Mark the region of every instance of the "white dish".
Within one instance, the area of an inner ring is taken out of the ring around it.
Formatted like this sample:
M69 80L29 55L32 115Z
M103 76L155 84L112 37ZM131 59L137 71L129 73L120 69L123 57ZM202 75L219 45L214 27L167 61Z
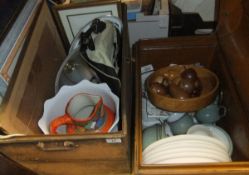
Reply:
M199 124L201 125L195 125L190 128L189 129L187 133L188 134L206 135L214 138L223 142L227 149L230 157L233 151L233 144L231 139L228 133L223 129L217 126L213 125L203 125Z
M112 93L110 88L109 87L106 83L96 84L91 82L87 80L82 80L82 81L75 85L69 86L62 86L62 87L56 95L52 98L45 101L44 106L44 110L43 114L41 118L38 122L38 125L44 134L49 134L49 126L51 121L57 117L63 115L65 112L65 108L69 100L70 99L75 95L81 93L87 93L102 96L104 104L108 106L111 110L115 112L115 120L113 124L109 130L109 132L113 132L117 130L117 124L119 121L119 99L116 95ZM66 127L60 127L59 129L59 133L64 134L66 133L65 128Z
M212 159L214 163L215 162L229 162L231 161L227 161L221 158L217 155L208 153L209 152L194 152L188 151L190 152L182 152L174 153L166 155L163 155L157 158L146 160L148 161L144 161L144 163L149 164L156 164L164 161L167 160L178 158L187 158L198 157Z
M180 141L178 140L186 140L191 141L189 140L196 141L203 141L207 143L212 143L217 145L217 147L221 147L220 148L225 150L228 151L226 146L220 141L214 138L208 136L198 135L178 135L176 136L168 137L155 142L148 146L143 152L143 154L146 154L155 149L159 146L161 145L165 145L171 143L176 142L176 143Z
M217 126L209 125L207 126L209 127L211 132L212 132L214 138L216 138L221 141L225 144L228 150L229 155L231 155L233 151L233 144L231 138L227 132L223 129Z
M178 157L180 158L175 158L159 161L161 162L153 163L156 164L194 164L199 163L197 164L204 163L217 163L218 161L212 159L200 157ZM149 164L151 163L147 163L145 164Z
M198 125L194 125L188 129L187 134L202 135L210 136L211 137L213 136L211 131L210 131L209 127L205 126L207 125L200 124L196 124Z
M196 146L204 148L213 149L214 149L221 152L227 153L225 149L218 146L217 145L217 144L212 142L208 142L204 140L177 140L179 141L171 142L165 142L165 144L160 144L160 145L155 147L151 150L148 152L143 151L143 155L155 154L156 153L166 149L170 149L180 147L196 147Z
M148 158L157 154L161 155L160 154L160 152L167 150L182 149L186 148L191 149L203 149L214 150L223 154L227 154L227 151L221 148L215 144L211 142L208 142L200 140L182 140L184 141L180 141L163 144L154 149L147 153L143 153L143 157L144 156Z
M227 152L221 149L216 147L216 145L210 145L205 147L203 143L202 145L199 146L204 146L202 147L204 148L198 148L194 149L188 148L173 148L175 146L171 146L171 147L168 151L167 148L164 150L162 148L158 151L156 148L153 152L146 153L148 154L143 154L143 159L145 162L149 162L154 161L154 159L158 160L157 159L165 155L166 154L177 153L183 151L183 152L189 150L187 151L202 152L200 151L208 152L208 156L214 156L212 157L207 157L217 161L218 162L230 162L231 160L231 159ZM190 142L187 144L191 145L195 142ZM166 158L169 158L168 155L166 155ZM188 156L190 157L194 156L192 155ZM177 143L175 143L179 145L181 144ZM220 155L217 157L215 156ZM156 152L157 151L159 152Z
M160 162L165 160L177 158L182 157L190 157L188 158L195 157L201 157L211 159L216 161L217 162L230 162L231 160L228 154L227 153L218 151L214 149L203 148L197 147L198 145L194 147L182 147L180 146L175 148L167 149L164 150L159 152L156 154L151 155L147 157L144 157L144 162L151 163L160 163Z

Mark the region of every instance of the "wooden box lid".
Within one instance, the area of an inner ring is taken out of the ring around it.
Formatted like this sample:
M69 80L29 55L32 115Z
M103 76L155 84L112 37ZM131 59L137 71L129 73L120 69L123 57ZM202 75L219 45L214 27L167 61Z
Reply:
M239 96L243 106L247 113L249 112L249 78L247 77L249 74L249 0L219 0L219 22L217 28L217 36L220 46L222 53L226 59L227 66L231 73L232 79L233 79Z

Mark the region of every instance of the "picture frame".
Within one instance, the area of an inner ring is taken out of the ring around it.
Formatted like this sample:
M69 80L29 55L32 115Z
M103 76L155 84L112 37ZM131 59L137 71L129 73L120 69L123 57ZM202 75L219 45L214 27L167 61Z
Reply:
M39 10L39 7L42 2L41 0L33 1L21 2L23 3L18 12L14 10L15 15L18 15L13 20L11 26L5 34L4 38L1 38L0 51L0 107L7 100L10 93L12 89L13 84L16 78L18 70L22 61L23 55L25 51L27 39L29 36L32 29L32 22L35 18L36 14ZM6 6L10 6L12 2L6 2ZM13 16L10 15L8 20L12 20Z
M121 2L119 1L101 0L96 1L92 1L80 3L73 3L66 5L53 6L53 12L55 17L55 21L57 25L60 34L66 51L68 51L70 47L70 45L76 35L80 29L94 19L103 16L108 15L112 15L121 18Z

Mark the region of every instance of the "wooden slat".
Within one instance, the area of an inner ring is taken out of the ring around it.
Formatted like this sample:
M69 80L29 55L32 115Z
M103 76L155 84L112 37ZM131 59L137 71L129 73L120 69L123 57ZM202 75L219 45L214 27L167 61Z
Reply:
M248 150L249 145L248 124L247 112L245 112L238 95L235 84L225 62L226 58L219 49L217 42L215 37L211 38L207 36L201 37L184 37L141 41L134 47L136 63L136 114L135 123L134 164L135 174L175 175L212 174L245 174L249 173ZM235 162L229 163L200 164L186 165L179 165L175 164L171 165L146 165L142 163L142 121L141 84L141 66L152 64L157 70L173 62L179 64L186 64L198 62L218 73L222 85L221 88L224 88L224 103L227 107L229 113L219 125L226 129L233 139L234 147L233 158Z
M40 172L40 174L51 175L81 175L109 175L107 174L114 175L127 175L131 174L126 170L129 165L128 166L127 161L119 160L108 161L100 160L88 161L90 160L80 160L82 161L74 162L69 161L61 162L57 162L53 163L49 162L22 162L23 167L24 166L28 166L29 167L34 171Z
M26 134L31 133L41 133L38 129L37 122L39 118L42 114L43 108L43 103L46 99L54 94L54 83L55 75L59 65L60 65L65 57L65 53L58 35L55 31L55 27L52 21L52 19L48 8L45 8L44 3L41 12L41 14L38 19L27 48L24 55L22 63L7 105L3 112L1 114L1 124L4 129L10 133L22 133Z
M2 123L5 129L10 133L19 132L27 134L26 136L16 137L0 140L0 150L12 159L31 169L39 174L58 174L62 175L71 174L79 175L84 174L128 174L131 168L130 165L131 154L130 145L130 134L131 96L130 92L132 87L131 84L126 84L122 87L120 127L118 132L102 134L100 133L95 133L72 135L43 135L39 129L37 123L43 111L43 102L54 95L54 79L59 67L66 56L60 39L46 3L42 6L26 50L22 64L16 81L14 85L13 93L11 93L10 100L6 108L1 114ZM130 80L131 68L131 63L129 55L127 21L124 21L124 38L122 48L123 55L122 66L122 81ZM64 147L64 142L73 142L76 146L72 148ZM107 139L118 139L119 143L107 143ZM122 18L126 19L126 14L124 13Z
M0 174L3 175L38 175L34 172L33 172L30 170L21 165L2 154L0 154Z
M243 103L242 104L245 110L249 113L249 82L247 77L249 64L249 25L248 6L248 2L241 0L221 0L221 10L220 17L219 21L220 21L217 33L221 49L225 56L228 68L232 74L231 75L233 80L236 84L236 88Z

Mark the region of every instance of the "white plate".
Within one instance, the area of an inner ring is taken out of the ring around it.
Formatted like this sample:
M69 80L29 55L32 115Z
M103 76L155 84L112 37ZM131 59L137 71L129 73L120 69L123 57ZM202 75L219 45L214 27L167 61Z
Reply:
M228 150L229 155L231 155L233 151L233 144L231 138L227 132L223 129L217 126L209 125L207 126L209 127L211 132L212 132L214 138L216 138L221 141L225 144Z
M222 152L227 153L226 149L225 149L222 147L221 147L215 143L206 141L204 140L193 140L189 139L191 140L179 140L172 142L166 142L161 144L157 146L156 146L149 151L145 152L144 150L143 153L144 154L149 154L157 152L165 149L169 149L177 147L192 147L196 147L197 144L200 147L208 148L210 149L214 149Z
M169 149L169 152L173 151L177 149L188 149L190 150L195 149L193 150L202 149L211 150L215 151L219 153L227 156L228 155L227 151L221 148L215 144L211 142L207 142L199 140L181 140L183 141L174 142L163 144L159 146L151 151L145 154L143 152L143 157L147 159L151 157L155 157L153 156L156 155L160 156L160 153L164 151L168 151Z
M165 160L177 158L182 157L189 157L187 158L195 157L199 157L211 159L215 161L216 162L230 162L231 160L228 154L223 152L222 152L212 149L197 147L184 147L184 144L182 148L181 146L175 148L167 149L164 150L155 154L151 155L148 157L146 157L143 159L145 163L160 163L160 162Z
M223 129L217 126L213 125L204 125L198 124L200 125L195 125L190 128L189 129L187 133L188 134L196 134L205 135L205 134L216 139L221 140L219 141L223 142L227 149L230 157L233 151L233 144L231 139L228 133Z
M224 150L228 151L226 146L220 141L214 138L208 136L198 135L178 135L176 136L168 137L155 142L148 146L143 152L143 154L146 154L150 152L155 149L157 149L157 147L161 145L165 145L171 143L176 142L176 143L180 141L178 140L185 140L191 141L189 140L196 141L203 141L207 143L212 143Z
M212 159L200 157L181 157L179 158L174 158L165 160L155 163L156 164L190 164L195 163L193 164L200 163L217 163L217 161ZM149 164L148 162L147 164Z
M150 156L158 153L159 152L166 150L177 148L194 148L199 147L208 149L212 149L220 152L226 154L224 153L228 153L222 148L221 148L215 144L211 142L207 142L200 140L182 140L184 141L172 142L159 145L161 146L156 147L152 150L148 152L143 152L143 156L146 157L150 157Z
M192 152L188 151L190 152L182 152L174 153L166 155L163 155L157 158L146 160L145 159L143 163L148 164L155 164L160 163L167 160L179 158L189 158L196 157L205 158L213 160L213 162L226 162L228 161L223 161L218 155L216 156L212 154L210 156L210 153L204 152Z

